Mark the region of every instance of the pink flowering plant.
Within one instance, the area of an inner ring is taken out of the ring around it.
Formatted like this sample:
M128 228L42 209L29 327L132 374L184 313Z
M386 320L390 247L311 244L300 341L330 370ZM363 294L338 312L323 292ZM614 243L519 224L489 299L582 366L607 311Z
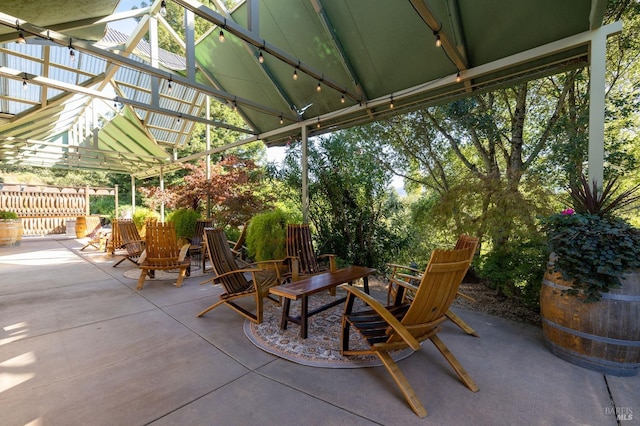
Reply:
M583 175L579 184L570 186L569 193L573 206L542 220L543 229L547 236L548 247L553 256L550 266L553 272L560 272L564 280L572 283L572 287L567 293L582 296L585 303L600 300L601 294L621 285L620 278L626 273L640 268L640 231L622 219L614 215L615 212L638 203L640 195L636 195L640 185L626 191L619 192L614 179L600 191L595 183L591 186Z

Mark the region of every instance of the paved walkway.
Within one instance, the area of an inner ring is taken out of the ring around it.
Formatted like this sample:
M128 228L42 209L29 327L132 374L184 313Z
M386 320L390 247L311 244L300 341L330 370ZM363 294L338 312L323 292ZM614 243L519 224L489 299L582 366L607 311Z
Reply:
M81 241L62 236L55 238L25 238L20 246L0 248L0 424L4 426L23 425L322 425L615 425L640 425L640 377L625 378L606 376L570 364L549 353L544 346L540 328L478 313L458 311L459 315L479 332L480 338L470 337L449 323L440 335L477 383L481 391L472 394L460 381L431 343L399 363L429 413L423 420L412 412L383 367L341 370L306 367L273 356L254 347L242 333L242 317L223 306L198 319L195 314L212 302L221 289L198 285L202 277L187 278L179 290L167 282L148 282L140 293L135 291L136 281L122 275L131 263L112 268L114 260L91 249L80 253ZM613 408L634 418L617 422Z

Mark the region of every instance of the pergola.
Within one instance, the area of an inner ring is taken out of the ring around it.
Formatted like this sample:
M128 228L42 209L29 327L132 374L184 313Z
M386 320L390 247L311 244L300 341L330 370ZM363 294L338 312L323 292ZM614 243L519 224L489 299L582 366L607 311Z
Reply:
M309 137L473 95L590 64L591 75L589 177L602 183L606 39L622 29L621 22L601 26L607 0L407 0L403 1L247 0L227 11L220 0L211 0L207 6L195 0L156 0L149 7L115 13L119 0L82 1L78 0L38 1L2 0L0 10L0 162L36 166L107 170L143 178L161 174L179 167L180 163L260 139L268 146L284 145L293 138L302 140L304 153ZM176 149L188 141L196 122L236 131L240 135L235 143L178 159ZM211 117L207 107L210 97L238 111L245 124L239 128ZM162 13L168 1L184 9L184 30L179 34L169 27ZM158 27L163 25L183 50L180 55L158 49ZM133 33L125 35L108 28L110 23L133 17L140 19ZM205 20L211 27L201 38L194 39L195 20ZM306 157L303 161L303 181L306 174Z

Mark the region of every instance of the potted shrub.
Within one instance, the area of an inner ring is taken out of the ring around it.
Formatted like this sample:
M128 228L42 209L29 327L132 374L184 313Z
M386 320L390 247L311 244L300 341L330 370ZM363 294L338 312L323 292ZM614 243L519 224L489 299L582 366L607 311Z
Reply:
M583 175L578 185L570 185L569 192L573 207L542 220L543 229L547 236L550 259L541 290L541 310L545 340L553 353L575 364L605 373L623 376L637 375L640 364L640 260L640 231L615 214L619 210L639 201L638 186L619 194L615 178L599 191L595 182L591 186Z
M261 213L254 216L249 223L246 236L248 256L255 261L262 261L278 259L283 259L286 255L286 232L287 224L290 220L290 215L280 209L274 209L274 210Z
M196 211L191 209L178 209L167 215L167 222L173 222L175 227L177 236L181 239L182 242L189 242L192 240L195 230L197 221L201 219L201 215Z
M21 240L22 234L22 221L14 211L4 211L0 210L0 246L10 246L15 244Z

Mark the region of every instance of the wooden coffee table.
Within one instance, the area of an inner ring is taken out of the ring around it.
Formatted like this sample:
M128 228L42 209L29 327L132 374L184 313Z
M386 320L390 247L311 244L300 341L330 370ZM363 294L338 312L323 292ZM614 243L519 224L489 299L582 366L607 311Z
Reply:
M303 339L307 337L308 321L309 317L344 302L346 298L341 298L311 311L308 310L308 296L325 290L329 290L345 283L351 284L354 281L362 278L364 282L364 291L369 294L368 280L368 276L375 273L377 269L359 266L349 266L349 267L330 272L320 274L301 280L294 282L272 287L269 290L270 293L284 298L284 302L281 323L281 329L286 330L289 321L300 325L300 335ZM290 302L293 300L301 300L301 312L299 316L290 316Z

